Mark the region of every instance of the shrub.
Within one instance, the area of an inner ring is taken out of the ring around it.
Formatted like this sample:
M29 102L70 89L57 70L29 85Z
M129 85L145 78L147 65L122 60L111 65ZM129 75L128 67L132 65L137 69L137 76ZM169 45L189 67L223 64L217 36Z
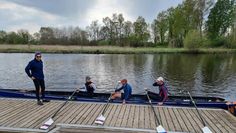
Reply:
M192 30L190 31L189 31L184 39L184 47L190 49L196 49L200 47L202 43L202 40L200 34L197 30Z

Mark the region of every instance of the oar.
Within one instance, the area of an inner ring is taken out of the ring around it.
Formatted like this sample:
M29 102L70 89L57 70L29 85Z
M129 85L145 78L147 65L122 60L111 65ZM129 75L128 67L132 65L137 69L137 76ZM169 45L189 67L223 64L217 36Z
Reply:
M154 114L157 127L156 128L157 133L167 133L165 129L164 129L160 123L161 123L159 119L158 120L157 115L155 111L150 98L148 94L148 89L145 89L146 93L149 103L150 104Z
M203 133L212 133L210 129L206 126L206 124L201 115L195 103L195 102L192 97L190 93L188 92L190 91L187 92L191 100L194 105L201 120L204 126L202 129Z
M106 105L105 105L103 110L100 116L96 118L95 123L101 125L103 125L105 121L106 117L104 115L108 106L111 99L112 93L111 94L108 99ZM119 85L120 81L118 81L118 83L115 88L116 90Z
M40 129L47 130L54 122L53 118L59 113L59 112L66 104L73 96L78 90L76 89L67 99L53 115L41 126Z

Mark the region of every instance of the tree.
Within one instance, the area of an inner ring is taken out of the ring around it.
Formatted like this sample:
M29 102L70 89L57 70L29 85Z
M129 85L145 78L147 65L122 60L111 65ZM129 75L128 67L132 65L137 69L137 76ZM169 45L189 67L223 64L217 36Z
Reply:
M53 29L49 27L41 27L40 31L39 32L41 37L40 40L41 44L55 44L55 39Z
M124 37L127 38L129 37L132 32L132 26L133 26L131 21L128 21L124 22L124 32L123 30L124 34Z
M32 38L28 31L23 29L20 29L20 31L19 29L17 33L18 37L18 43L23 44L28 44L31 38Z
M165 35L168 29L168 25L167 21L168 23L167 19L168 21L167 16L167 11L162 11L164 12L160 12L157 17L157 19L154 19L154 21L152 27L154 34L154 41L156 44L158 39L160 43L163 44L165 43L163 42L167 39L165 39Z
M136 37L134 38L137 38L139 43L134 45L136 46L135 47L141 46L145 45L143 44L148 41L150 35L148 29L148 24L146 23L144 18L140 16L139 16L136 21L135 21L133 25L134 27L134 33Z
M214 4L214 0L197 0L195 5L194 8L196 15L196 20L199 30L199 32L202 39L202 33L204 21L204 17L208 14L209 14L210 9Z
M7 37L7 33L6 32L2 30L1 32L0 30L0 44L2 44L6 43Z
M182 47L183 45L183 39L184 39L188 23L186 23L186 20L184 15L184 11L182 5L180 5L175 8L173 8L169 9L168 14L169 14L168 19L169 22L168 23L169 31L168 29L169 37L169 46L172 47Z
M215 5L211 10L206 23L206 27L209 38L213 40L214 39L216 39L222 36L226 33L228 28L233 24L234 12L233 14L235 7L235 0L218 0Z
M93 20L89 27L87 27L87 30L89 34L90 40L97 41L99 37L99 29L98 20L95 20L94 22Z

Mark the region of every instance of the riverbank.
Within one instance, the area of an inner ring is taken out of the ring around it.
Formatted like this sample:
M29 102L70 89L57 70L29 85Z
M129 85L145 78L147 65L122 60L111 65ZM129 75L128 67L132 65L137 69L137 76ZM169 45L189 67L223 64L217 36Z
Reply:
M97 54L146 54L165 53L187 53L191 54L202 53L236 53L236 49L216 48L207 48L195 50L191 50L183 48L157 48L153 47L143 48L145 47L139 48L126 47L106 46L71 46L51 45L0 45L0 52L3 53L32 53L36 51L40 51L44 53L78 53Z

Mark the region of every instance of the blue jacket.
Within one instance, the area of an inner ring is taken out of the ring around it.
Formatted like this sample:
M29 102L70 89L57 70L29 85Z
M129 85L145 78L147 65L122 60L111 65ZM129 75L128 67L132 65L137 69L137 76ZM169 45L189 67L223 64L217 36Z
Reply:
M120 89L115 90L116 92L122 90L122 88L124 92L124 96L123 99L128 100L130 97L132 93L132 88L127 82L126 84L119 88Z
M44 79L43 66L43 62L41 61L39 61L35 59L31 60L33 61L30 61L28 65L26 66L25 71L29 77L33 77L32 76L36 78L37 79Z

